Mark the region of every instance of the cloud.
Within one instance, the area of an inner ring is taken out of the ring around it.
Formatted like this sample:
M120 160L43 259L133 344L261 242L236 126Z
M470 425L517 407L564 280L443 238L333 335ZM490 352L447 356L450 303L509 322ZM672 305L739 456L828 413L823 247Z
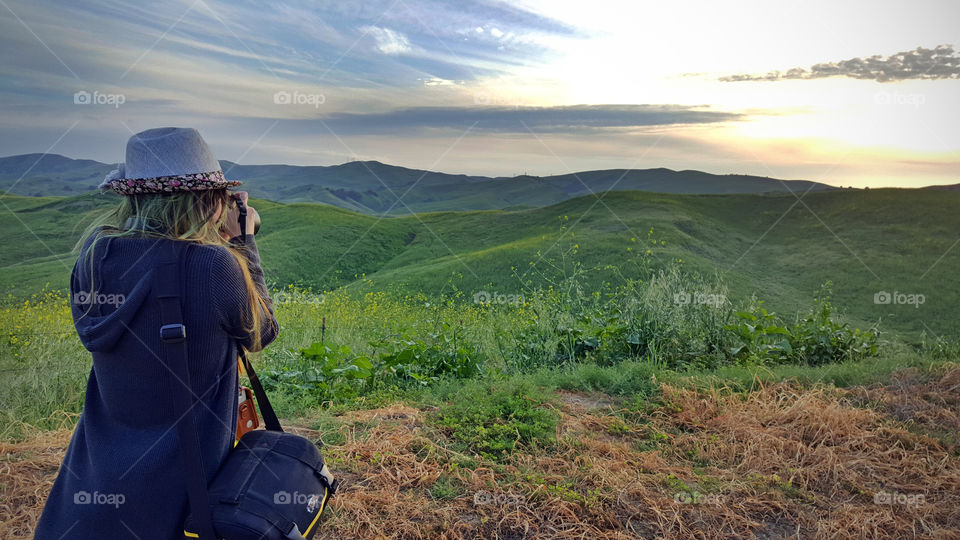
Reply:
M855 58L834 62L816 64L809 68L795 67L784 72L774 71L763 74L738 74L720 77L719 81L730 82L753 81L772 81L798 79L816 79L832 77L844 77L885 82L913 79L960 79L960 56L951 45L941 45L931 49L920 47L914 50L897 53L884 58L879 55L862 58Z
M555 133L584 133L617 128L718 123L740 120L743 116L738 113L713 111L706 108L675 105L589 105L538 107L481 106L471 107L413 107L375 113L334 113L322 118L323 123L338 134L371 134L408 132L430 130L465 130L510 133L546 132ZM304 125L316 125L316 120L304 119Z
M422 78L424 85L428 87L433 86L455 86L464 84L464 82L462 81L451 80L434 77L428 78Z
M359 29L374 38L377 44L377 49L385 54L392 55L402 54L412 50L408 38L403 34L390 29L376 26L364 26Z

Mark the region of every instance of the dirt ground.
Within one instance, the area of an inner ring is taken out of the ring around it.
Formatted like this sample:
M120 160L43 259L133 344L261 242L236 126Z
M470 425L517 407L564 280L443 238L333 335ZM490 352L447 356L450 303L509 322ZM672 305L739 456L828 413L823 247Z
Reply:
M561 417L554 447L515 453L500 462L461 453L428 421L431 411L399 403L385 408L349 412L338 418L337 443L326 446L325 456L342 484L317 538L561 538L565 539L688 538L960 538L960 368L922 379L910 370L899 372L889 385L840 390L830 387L801 388L782 382L745 395L721 390L707 391L664 386L660 405L644 414L629 411L609 396L559 392L554 406ZM0 539L29 538L70 437L70 431L40 432L24 442L0 444ZM295 431L319 439L320 432L302 427Z

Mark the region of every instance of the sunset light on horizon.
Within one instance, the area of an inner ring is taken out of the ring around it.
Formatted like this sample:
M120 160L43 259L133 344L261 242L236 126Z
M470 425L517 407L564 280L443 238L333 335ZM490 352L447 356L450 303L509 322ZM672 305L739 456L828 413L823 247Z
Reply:
M163 3L158 13L105 0L90 2L5 2L0 9L3 48L2 155L48 152L111 163L121 161L123 142L133 133L156 125L184 125L199 128L221 158L243 164L331 165L359 159L432 170L492 176L551 175L594 169L665 167L818 181L838 186L907 187L960 183L960 5L949 1L893 2L635 2L488 1L466 4L436 1L306 2L275 5L198 0Z

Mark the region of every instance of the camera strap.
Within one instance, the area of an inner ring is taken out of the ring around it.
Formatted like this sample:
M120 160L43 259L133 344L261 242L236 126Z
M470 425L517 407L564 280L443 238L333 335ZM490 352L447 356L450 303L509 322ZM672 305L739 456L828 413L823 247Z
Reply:
M238 220L240 228L240 242L245 243L247 231L246 232L247 216L247 209L246 205L241 200L237 199L236 204L238 208L239 215Z
M189 242L162 239L161 243L160 260L154 276L154 286L160 309L161 321L160 335L161 341L161 355L164 362L172 372L175 379L172 392L177 429L181 446L181 459L184 469L190 507L201 540L217 540L213 526L205 473L201 456L201 449L195 412L199 399L193 390L189 371L186 335L181 303L184 254Z

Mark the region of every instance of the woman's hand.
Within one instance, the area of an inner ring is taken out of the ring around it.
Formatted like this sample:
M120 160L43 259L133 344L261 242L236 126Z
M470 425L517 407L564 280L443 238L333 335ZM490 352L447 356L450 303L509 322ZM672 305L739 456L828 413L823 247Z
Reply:
M221 235L228 241L233 238L239 236L241 233L239 221L239 209L237 204L231 204L221 231ZM246 225L246 234L254 234L255 223L259 218L257 211L253 208L247 205ZM246 206L248 199L248 193L244 191L234 192L230 195L235 199L239 199Z

